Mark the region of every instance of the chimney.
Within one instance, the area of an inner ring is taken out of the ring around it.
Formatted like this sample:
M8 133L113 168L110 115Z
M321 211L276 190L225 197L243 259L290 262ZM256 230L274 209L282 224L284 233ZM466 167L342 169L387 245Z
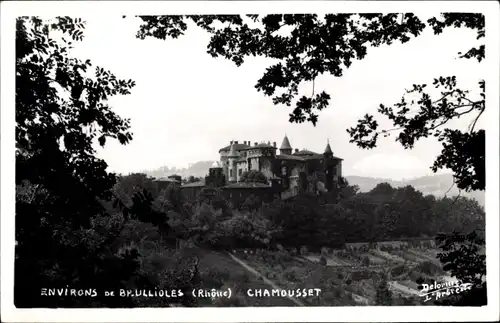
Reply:
M276 142L273 142L273 147L277 147L277 146Z
M238 141L235 141L235 144L238 144Z
M270 145L270 141L268 141L267 144Z
M233 143L232 139L230 142L230 145L234 144Z
M298 153L299 151L300 150L296 148L295 151L295 153Z

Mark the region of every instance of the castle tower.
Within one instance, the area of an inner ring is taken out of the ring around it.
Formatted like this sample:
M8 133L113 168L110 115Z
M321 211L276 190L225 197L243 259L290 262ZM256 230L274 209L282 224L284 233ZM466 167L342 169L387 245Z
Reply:
M333 153L328 140L327 145L323 154L324 158L325 176L326 183L325 184L327 191L331 191L333 189L334 185L334 178L335 166L333 162Z
M237 180L237 160L239 156L237 154L235 145L234 142L231 146L230 151L227 157L228 159L228 182L236 182Z
M329 139L327 142L327 146L326 147L323 156L324 154L325 158L329 158L333 157L333 153L329 143Z
M288 138L286 134L281 145L280 150L280 154L285 155L291 155L292 153L292 148L291 146Z

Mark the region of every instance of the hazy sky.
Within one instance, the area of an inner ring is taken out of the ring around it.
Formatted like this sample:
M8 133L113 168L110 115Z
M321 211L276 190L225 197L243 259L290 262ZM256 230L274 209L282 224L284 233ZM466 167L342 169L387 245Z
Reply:
M441 146L432 139L419 141L414 150L406 151L391 138L381 139L375 150L362 150L350 143L346 128L353 126L364 113L375 112L380 103L391 104L399 101L405 89L416 83L431 83L433 77L455 75L462 84L475 85L483 73L484 65L471 60L457 59L457 52L466 50L476 43L475 33L467 30L448 30L436 37L430 30L407 43L369 49L365 59L356 62L339 78L324 76L316 81L316 91L325 90L333 96L329 108L321 112L316 128L310 124L289 124L288 118L291 108L274 106L270 98L256 91L254 86L271 61L261 58L249 58L240 68L225 59L214 59L205 52L210 35L194 26L180 39L163 41L154 39L141 40L134 38L139 23L136 18L107 17L85 17L87 24L85 40L74 49L75 56L91 59L93 63L110 70L120 78L133 79L137 84L131 95L113 98L110 102L117 113L130 119L135 139L124 147L116 143L109 143L104 150L99 150L99 156L107 161L111 170L124 173L165 166L184 167L199 160L219 160L218 150L232 140L258 142L262 141L281 142L286 132L293 148L305 148L319 152L323 152L328 137L335 155L344 159L343 169L344 175L372 176L396 179L409 178L431 174L430 167ZM459 121L459 127L469 126L470 118ZM310 84L304 84L305 93L310 93Z

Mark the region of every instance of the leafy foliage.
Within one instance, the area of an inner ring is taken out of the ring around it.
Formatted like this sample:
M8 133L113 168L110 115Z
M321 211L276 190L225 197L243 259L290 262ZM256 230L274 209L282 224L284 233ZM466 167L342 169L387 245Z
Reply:
M322 17L311 14L285 15L209 16L172 16L140 17L142 21L137 37L141 38L152 37L163 39L168 37L177 38L188 29L188 19L212 35L207 48L208 53L214 57L223 57L240 66L248 56L261 56L275 59L276 64L269 67L256 85L256 89L273 98L273 103L290 106L295 99L295 107L290 116L290 122L310 122L315 125L318 121L318 112L327 108L330 96L327 92L314 93L314 80L319 75L327 73L339 77L343 75L343 70L350 67L353 59L364 59L369 46L375 47L397 41L404 43L419 35L427 25L412 13L392 14L328 14ZM379 113L393 121L394 129L378 129L379 122L371 115L365 115L356 126L348 129L352 142L363 148L374 148L379 135L388 136L392 131L401 130L397 139L405 148L411 148L418 139L435 135L443 144L443 151L437 158L432 169L448 168L453 170L459 189L484 190L484 130L475 130L476 122L485 110L485 81L479 81L479 97L472 96L468 91L457 86L456 77L439 76L433 83L441 92L437 98L425 91L427 84L415 85L406 94L414 98L404 98L392 108L380 104ZM437 34L450 27L457 28L463 27L476 30L478 40L485 37L485 23L483 14L467 13L444 13L439 17L433 17L427 20L427 24ZM442 127L451 120L475 112L476 117L471 124L469 133ZM458 54L463 58L476 58L479 62L484 59L485 45ZM300 83L313 81L312 95L298 97ZM275 92L282 88L282 93Z
M412 88L406 91L400 102L395 104L391 107L381 104L378 110L379 114L388 118L393 124L393 128L379 130L379 124L373 115L368 114L358 121L357 125L347 130L351 137L351 142L355 143L362 148L375 148L380 134L387 138L393 132L399 131L396 140L406 149L411 149L419 139L434 136L444 147L431 168L435 172L440 169L447 168L453 171L457 187L464 190L485 190L485 130L476 128L477 122L484 112L485 108L485 81L480 79L476 91L460 88L455 76L441 76L434 79L432 84L435 90L427 90L427 84L413 84ZM439 34L447 27L459 28L463 26L477 31L477 39L485 37L484 22L483 14L461 13L444 13L441 20L434 17L428 20L428 24L433 28L435 34ZM452 120L471 114L475 116L470 124L467 132L445 127ZM460 56L467 59L474 58L481 62L484 58L485 46L481 44L480 48L472 48Z
M95 67L92 73L91 62L70 57L71 43L83 39L84 21L67 17L58 17L50 21L34 17L21 17L17 19L16 40L16 229L15 304L19 307L88 306L95 303L107 306L116 306L116 299L99 296L92 298L45 298L40 296L40 288L71 286L75 288L104 287L117 288L125 281L138 276L138 252L132 249L119 255L108 248L120 232L124 219L119 215L110 217L103 203L111 198L116 176L106 172L106 163L94 156L93 144L97 142L104 146L107 138L117 139L124 145L131 139L128 120L123 119L113 112L106 102L110 96L128 94L134 85L133 81L122 80L100 67ZM121 305L127 306L126 300Z
M485 216L484 209L474 200L463 197L453 198L430 198L415 190L412 186L394 188L387 184L380 184L370 192L354 194L342 198L333 204L317 205L314 199L305 196L282 205L278 203L264 207L262 211L275 225L282 228L281 235L276 236L276 241L286 246L295 247L306 245L312 249L319 250L324 246L337 248L348 242L365 242L391 240L398 240L402 238L418 238L435 235L440 232L461 232L476 229L485 229ZM345 188L350 191L355 189Z
M315 125L318 121L318 113L329 105L330 96L327 92L315 93L314 86L311 94L298 97L300 83L314 81L317 76L326 73L341 77L345 69L350 67L354 59L363 59L366 55L368 46L378 46L399 41L403 43L420 34L425 25L412 12L402 14L329 14L322 16L311 14L260 15L200 16L141 16L142 24L137 34L138 38L154 37L159 39L176 38L183 34L188 28L187 20L191 21L212 35L206 51L213 57L223 57L240 66L248 56L260 56L276 59L276 64L269 67L255 86L257 90L272 98L274 105L283 104L290 107L295 100L295 107L290 115L290 122L310 122Z
M384 277L378 284L376 290L376 297L375 301L376 305L381 305L385 306L392 305L393 301L392 293L389 289L387 280Z

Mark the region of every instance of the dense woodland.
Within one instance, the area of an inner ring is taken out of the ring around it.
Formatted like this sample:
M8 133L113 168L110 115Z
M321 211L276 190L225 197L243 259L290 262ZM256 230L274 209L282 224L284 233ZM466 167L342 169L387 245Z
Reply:
M294 201L261 206L257 198L249 198L244 210L234 210L219 196L197 203L186 203L180 191L172 188L156 193L152 180L141 173L123 177L106 171L106 162L95 157L95 143L104 146L111 139L126 145L132 138L129 120L120 118L106 102L111 95L128 95L135 85L134 80L121 80L108 71L85 60L70 56L71 43L83 39L85 23L79 19L61 17L50 20L22 17L16 21L16 227L15 306L20 307L162 306L173 300L164 299L162 304L129 298L107 297L54 298L40 296L40 289L49 287L94 288L167 288L188 290L203 283L197 263L191 263L179 241L185 241L199 247L221 250L242 247L275 248L279 246L318 249L325 246L338 247L348 241L370 241L428 236L436 236L443 251L440 257L445 269L458 279L476 284L472 291L448 300L454 305L480 305L486 302L486 285L480 280L485 273L485 257L477 252L485 243L481 234L464 235L475 229L485 229L484 211L475 201L465 198L438 198L423 195L411 187L395 188L382 184L368 193L358 193L355 187L347 185L335 193L332 203L319 203L316 196L301 196ZM345 15L327 15L328 24L318 24L314 15L273 15L261 18L265 28L260 32L246 28L239 18L223 16L189 17L212 34L211 54L222 55L240 65L245 55L253 54L285 59L284 52L304 51L312 57L304 71L292 60L287 62L287 71L283 71L283 66L270 69L259 83L259 89L272 96L277 84L291 89L290 94L279 97L274 101L289 104L295 95L298 82L312 80L322 70L340 77L339 62L333 56L318 65L321 50L330 51L314 44L298 48L286 39L272 39L270 34L284 25L295 26L298 33L292 32L292 38L332 35L330 27L340 34L353 33L357 38L343 44L342 60L347 68L352 58L363 59L367 46L376 46L396 40L406 41L417 36L426 24L413 15L385 15L361 15L373 27L365 31ZM443 152L436 160L435 169L449 167L454 173L457 184L461 189L484 190L484 130L474 130L475 122L470 133L454 132L448 129L436 135L443 143ZM379 112L388 115L405 130L398 138L405 147L411 148L414 141L434 130L439 118L449 120L457 116L458 103L442 102L432 115L427 113L429 100L420 86L414 90L423 95L423 112L414 119L405 118L406 107L397 113L382 106ZM178 37L186 28L183 17L144 17L138 37ZM472 14L445 15L426 22L438 33L450 26L474 28L484 37L484 16ZM322 93L313 99L299 99L290 122L318 122L315 112L328 106L328 94ZM376 139L366 142L362 137L376 130L373 117L352 130L353 142L374 149ZM470 100L451 78L435 81L447 88L449 99ZM236 33L210 28L214 20L233 23ZM380 283L380 304L387 303L386 283L383 278ZM481 100L470 103L471 111L484 111L484 92ZM463 57L483 59L483 47L466 53ZM187 306L198 304L187 296L177 300ZM393 25L388 35L376 26ZM277 46L266 49L272 42Z

